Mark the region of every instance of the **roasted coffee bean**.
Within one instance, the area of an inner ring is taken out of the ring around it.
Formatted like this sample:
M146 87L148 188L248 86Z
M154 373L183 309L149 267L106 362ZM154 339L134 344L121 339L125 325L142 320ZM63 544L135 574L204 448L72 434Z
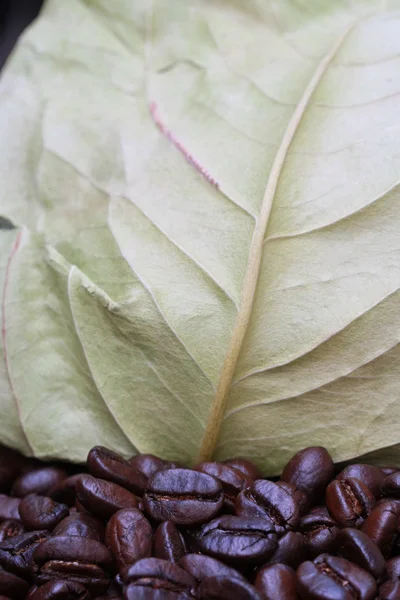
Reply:
M3 521L0 525L0 543L6 540L11 537L14 537L20 535L26 531L22 523L19 521L10 519Z
M140 454L133 457L128 460L129 463L133 468L144 476L146 480L146 486L153 475L159 471L171 468L178 468L182 467L176 463L171 462L161 459L161 458L151 454Z
M153 553L154 557L174 562L178 562L186 553L186 548L184 538L172 521L165 521L159 525L155 533L153 544Z
M208 577L223 577L231 579L239 579L246 582L246 580L243 575L233 568L228 566L216 559L203 554L188 554L181 558L178 565L193 576L198 584Z
M9 538L0 544L0 566L9 571L23 578L29 578L32 570L32 557L35 550L43 541L49 537L49 532L43 529L42 531L30 532Z
M220 576L216 577L211 577L204 579L198 587L196 593L196 599L201 600L262 600L260 595L254 587L248 582L237 579L230 579L229 577Z
M234 566L239 565L256 565L266 561L273 553L276 547L277 539L274 527L268 519L261 517L251 517L223 516L217 518L203 526L196 536L199 549L203 552Z
M318 510L314 510L300 519L299 527L304 536L304 541L307 553L310 558L314 558L323 553L329 553L333 551L335 547L336 539L339 529L337 523L329 514L325 508L319 508Z
M15 482L11 490L11 495L22 498L32 493L47 495L49 490L68 476L64 470L54 467L43 467L22 474Z
M271 557L266 562L267 565L279 563L283 563L295 569L302 562L308 558L307 552L307 548L305 543L305 539L302 533L289 531L278 539L277 545L275 550Z
M177 524L189 526L203 523L213 518L222 509L224 496L221 483L213 476L187 469L168 469L156 473L150 480L148 489L143 498L144 510L156 521L170 520Z
M400 578L400 556L397 556L387 561L386 565L388 578L393 579Z
M0 569L0 594L4 595L14 600L20 600L26 597L29 588L28 584L24 579L1 568Z
M337 550L343 557L356 564L368 571L378 580L382 578L386 570L385 560L381 552L374 542L362 531L352 528L345 528L338 533L337 540Z
M123 591L126 599L133 599L145 597L139 594L143 592L143 588L149 588L153 590L161 590L164 592L173 592L176 594L186 594L191 597L196 584L194 578L186 571L176 564L156 558L147 558L139 561L127 568L123 574L123 582L129 587ZM176 596L171 596L171 598L176 598ZM160 599L164 597L161 594ZM134 595L136 590L137 596ZM149 598L153 598L150 594ZM179 600L182 596L178 596Z
M400 470L386 476L383 481L381 485L381 491L384 496L389 496L393 498L400 498Z
M63 519L54 529L52 533L55 536L79 536L88 538L103 542L105 534L105 530L102 522L88 514L76 513Z
M87 459L88 469L93 476L115 483L141 496L147 485L147 478L129 462L120 455L102 446L96 446L90 450Z
M19 475L23 465L26 460L17 452L2 445L0 445L0 493L8 493L14 481Z
M294 570L288 566L281 563L263 567L258 573L255 582L255 588L259 591L263 598L267 598L269 600L297 600L298 598L296 586L296 574Z
M76 494L76 484L80 477L84 473L78 473L62 480L51 488L48 494L52 499L58 502L65 504L70 507L74 506Z
M400 580L389 580L380 586L379 591L379 600L400 600Z
M387 501L375 507L362 525L362 531L370 537L380 550L386 559L390 556L395 543L398 527L398 513L397 508L391 501Z
M0 495L0 522L6 520L12 519L13 520L20 520L19 510L20 498L14 498L1 494Z
M289 493L293 498L299 508L300 515L305 514L309 509L310 505L310 501L306 494L302 491L296 488L293 484L280 480L279 479L276 483L277 486L281 487Z
M116 512L109 520L106 529L105 540L106 544L113 556L118 571L120 571L125 567L143 558L151 557L152 541L152 528L149 522L138 509L124 509Z
M356 598L359 600L374 600L376 595L377 588L375 580L369 573L360 567L343 558L332 556L328 554L321 554L314 562L308 561L301 564L297 570L297 588L300 595L304 600L353 600Z
M217 462L204 462L198 464L195 468L195 470L215 477L221 482L224 492L224 509L230 512L234 512L235 508L235 501L238 494L240 492L251 485L252 479L245 475L240 471L226 464Z
M246 459L239 457L235 457L237 458L233 458L225 460L224 463L240 471L252 480L261 479L263 475L259 468L252 462Z
M397 467L393 467L387 466L389 467L380 467L382 472L386 475L385 476L389 475L393 473L394 473L399 470Z
M297 526L300 516L299 507L293 497L282 487L268 480L256 480L251 486L240 493L236 500L236 515L252 517L250 516L266 517L272 521L278 534L283 534L285 531L293 529Z
M137 508L138 502L137 497L124 488L114 483L87 475L82 475L77 482L76 487L77 498L84 508L94 515L103 518L109 518L117 511L124 508Z
M381 484L386 477L380 468L373 465L358 463L356 464L349 465L342 470L336 478L340 480L351 478L356 478L366 485L374 495L376 499L381 498Z
M110 582L107 570L111 567L112 557L107 548L101 543L91 539L77 536L54 536L44 541L36 548L32 558L36 584L40 584L61 579L67 579L84 585L91 593L100 594L106 590Z
M22 499L19 508L19 513L24 526L29 530L39 530L46 529L51 530L64 518L69 514L67 505L57 503L49 497L33 494L29 494Z
M340 480L334 480L328 486L326 492L326 504L330 514L337 522L341 527L361 527L363 523L375 506L376 502L372 492L359 480L351 478Z
M38 588L28 600L90 600L90 594L84 586L76 582L63 580L49 582Z
M334 475L334 467L332 459L330 455L326 449L322 447L310 447L299 451L293 456L284 468L281 477L282 480L293 484L296 488L301 490L309 497L311 502L314 503L323 496L326 487Z

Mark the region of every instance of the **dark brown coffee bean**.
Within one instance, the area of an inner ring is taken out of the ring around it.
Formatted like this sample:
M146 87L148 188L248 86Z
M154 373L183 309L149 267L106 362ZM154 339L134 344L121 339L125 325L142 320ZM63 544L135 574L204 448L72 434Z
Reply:
M62 480L51 488L48 494L52 499L58 502L65 504L70 507L74 506L75 501L76 487L76 483L83 473L78 473Z
M24 579L1 568L0 569L0 594L4 595L14 600L22 600L26 595L28 591L29 587L28 583Z
M394 473L399 470L397 467L393 467L387 466L389 467L381 467L381 470L384 474L386 476L391 474Z
M6 495L0 494L0 522L6 520L12 519L13 520L20 520L19 510L20 498L13 498Z
M291 483L298 489L304 492L310 499L314 504L319 498L323 496L326 487L334 475L334 467L332 459L327 450L323 447L310 447L301 450L293 456L284 468L282 473L281 480Z
M243 458L238 457L225 460L224 463L240 471L252 480L261 479L263 478L263 475L259 468L252 462Z
M11 490L12 495L21 498L33 493L46 495L50 490L53 487L67 477L66 471L55 467L43 467L22 474L14 483Z
M216 478L206 474L186 469L168 469L156 473L150 480L148 489L143 498L144 510L156 521L170 520L177 524L190 526L203 523L211 519L220 512L224 499L222 485Z
M341 480L335 480L330 483L326 491L326 504L330 514L337 522L341 527L361 527L363 523L375 506L376 502L372 492L360 480L349 478Z
M129 584L124 590L124 600L193 600L193 596L187 592L178 590L174 591L165 589L152 588L147 585L140 586L135 584Z
M293 569L284 564L275 564L273 565L263 567L258 573L255 582L255 588L259 591L263 598L267 598L269 600L297 600L298 598L296 586L296 574Z
M372 541L376 544L386 559L390 556L395 543L398 527L398 513L397 508L391 501L387 501L375 507L362 525L362 531L369 536Z
M46 529L51 530L64 518L70 513L67 505L54 502L50 497L33 494L29 494L22 499L19 508L19 513L24 526L29 530L41 530Z
M368 571L378 580L382 578L386 570L385 560L381 552L374 542L363 532L353 528L345 528L340 531L337 537L337 550L343 557L356 564Z
M63 519L53 530L52 535L57 536L79 536L93 539L100 542L104 542L105 531L102 522L89 514L75 513Z
M393 579L395 579L400 578L400 556L397 556L387 561L386 565L388 578Z
M0 493L8 493L14 480L19 476L22 466L24 462L24 458L17 452L2 445L0 447Z
M29 578L32 570L32 556L35 550L43 541L49 537L49 532L45 530L41 531L25 533L14 537L9 538L0 544L0 564L4 569L24 578Z
M173 592L176 594L182 593L191 596L191 592L195 587L196 583L193 577L186 571L174 563L155 558L147 558L139 561L127 568L124 572L122 577L125 585L130 588L128 596L124 592L125 598L141 598L140 594L144 588L156 589L165 592ZM136 588L137 596L133 595ZM160 595L160 599L164 597ZM179 600L182 597L178 596Z
M300 516L299 508L293 497L282 487L268 480L256 480L250 487L239 494L236 500L236 514L239 516L253 516L266 517L272 521L278 534L282 534L289 530L294 529L298 524Z
M301 564L297 570L297 588L300 595L304 600L374 600L377 589L376 583L373 577L366 571L360 567L343 558L333 556L326 554L321 554L314 562L308 561Z
M151 454L140 454L133 457L128 460L129 464L135 469L133 470L140 472L144 476L147 481L147 485L152 476L157 472L163 470L171 468L181 468L181 466L176 463L174 463L161 459L161 458Z
M351 478L355 478L361 481L368 487L377 499L381 497L381 485L385 477L384 474L380 468L372 465L359 463L355 464L349 465L342 470L337 477L339 480Z
M281 487L291 495L299 508L300 515L306 514L308 512L310 505L310 501L306 494L302 491L296 488L293 484L280 480L279 479L276 483L277 486Z
M82 475L77 482L76 487L77 498L84 508L94 515L103 518L109 518L117 511L124 508L137 508L138 502L137 497L124 488L114 483L87 475Z
M150 523L138 509L124 509L116 512L110 519L106 528L105 540L106 544L113 556L118 571L139 560L151 556L152 542L152 529Z
M303 533L290 531L278 539L277 546L271 557L266 561L266 565L270 565L278 563L283 563L295 569L297 568L299 564L307 559L307 550Z
M381 585L379 589L379 600L400 600L400 580L395 580L393 581L388 581Z
M0 543L6 540L11 537L14 537L20 535L26 531L22 523L19 521L10 519L3 521L0 525Z
M178 565L193 576L198 584L208 577L223 577L231 579L239 579L243 581L246 581L242 574L235 569L226 565L220 561L207 555L199 554L188 554L181 558Z
M314 558L323 553L330 553L335 549L336 539L339 529L337 523L329 514L325 508L320 508L309 513L301 518L299 527L304 536L304 542L306 547L307 553L310 558Z
M197 600L263 600L257 591L250 583L236 579L230 579L229 577L219 576L217 577L210 577L203 580L197 589L196 596Z
M129 462L120 455L102 446L95 446L90 451L87 458L87 465L90 472L93 476L115 483L141 496L147 485L147 478Z
M165 521L159 525L155 533L153 544L153 553L154 557L174 562L178 562L186 553L185 541L182 535L172 521Z
M253 517L221 516L204 525L196 536L200 551L233 565L256 565L266 561L273 553L276 547L277 539L274 527L270 521L262 517Z
M28 600L90 600L90 595L86 588L81 584L71 581L60 580L49 582L38 588Z
M224 506L226 511L234 512L235 508L235 501L239 492L251 485L252 479L245 475L240 471L226 464L218 462L204 462L198 464L195 468L195 470L215 477L221 482L224 492Z
M389 496L393 498L400 498L400 471L396 471L396 472L386 476L383 481L381 485L381 491L384 496Z

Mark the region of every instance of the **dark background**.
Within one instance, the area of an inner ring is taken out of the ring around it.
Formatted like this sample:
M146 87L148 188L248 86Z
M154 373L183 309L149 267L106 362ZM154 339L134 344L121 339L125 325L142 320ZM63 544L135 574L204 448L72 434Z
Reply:
M6 59L20 35L25 28L34 18L38 13L42 4L43 0L0 0L0 70Z

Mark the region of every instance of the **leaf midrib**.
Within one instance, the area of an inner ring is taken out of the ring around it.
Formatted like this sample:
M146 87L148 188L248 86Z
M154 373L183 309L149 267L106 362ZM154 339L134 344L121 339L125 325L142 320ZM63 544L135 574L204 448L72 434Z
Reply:
M269 176L264 194L259 216L256 223L249 251L249 255L239 308L217 388L210 411L198 458L198 462L211 460L217 443L224 415L226 402L232 383L237 363L251 316L259 275L263 253L264 241L272 208L281 174L290 148L303 117L316 90L321 80L355 24L353 22L335 41L331 48L318 64L303 94L294 111L283 136L275 157Z

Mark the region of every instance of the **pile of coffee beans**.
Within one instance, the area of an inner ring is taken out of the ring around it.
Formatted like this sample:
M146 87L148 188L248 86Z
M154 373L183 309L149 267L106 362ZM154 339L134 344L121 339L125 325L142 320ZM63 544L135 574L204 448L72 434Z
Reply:
M97 445L89 452L86 468L78 472L70 466L48 465L21 456L12 450L0 447L0 600L348 600L400 600L400 470L394 467L380 468L365 464L352 464L337 472L326 448L311 447L298 452L286 465L279 479L266 479L253 463L240 458L219 462L203 462L191 470L152 455L139 455L128 460L106 448Z

